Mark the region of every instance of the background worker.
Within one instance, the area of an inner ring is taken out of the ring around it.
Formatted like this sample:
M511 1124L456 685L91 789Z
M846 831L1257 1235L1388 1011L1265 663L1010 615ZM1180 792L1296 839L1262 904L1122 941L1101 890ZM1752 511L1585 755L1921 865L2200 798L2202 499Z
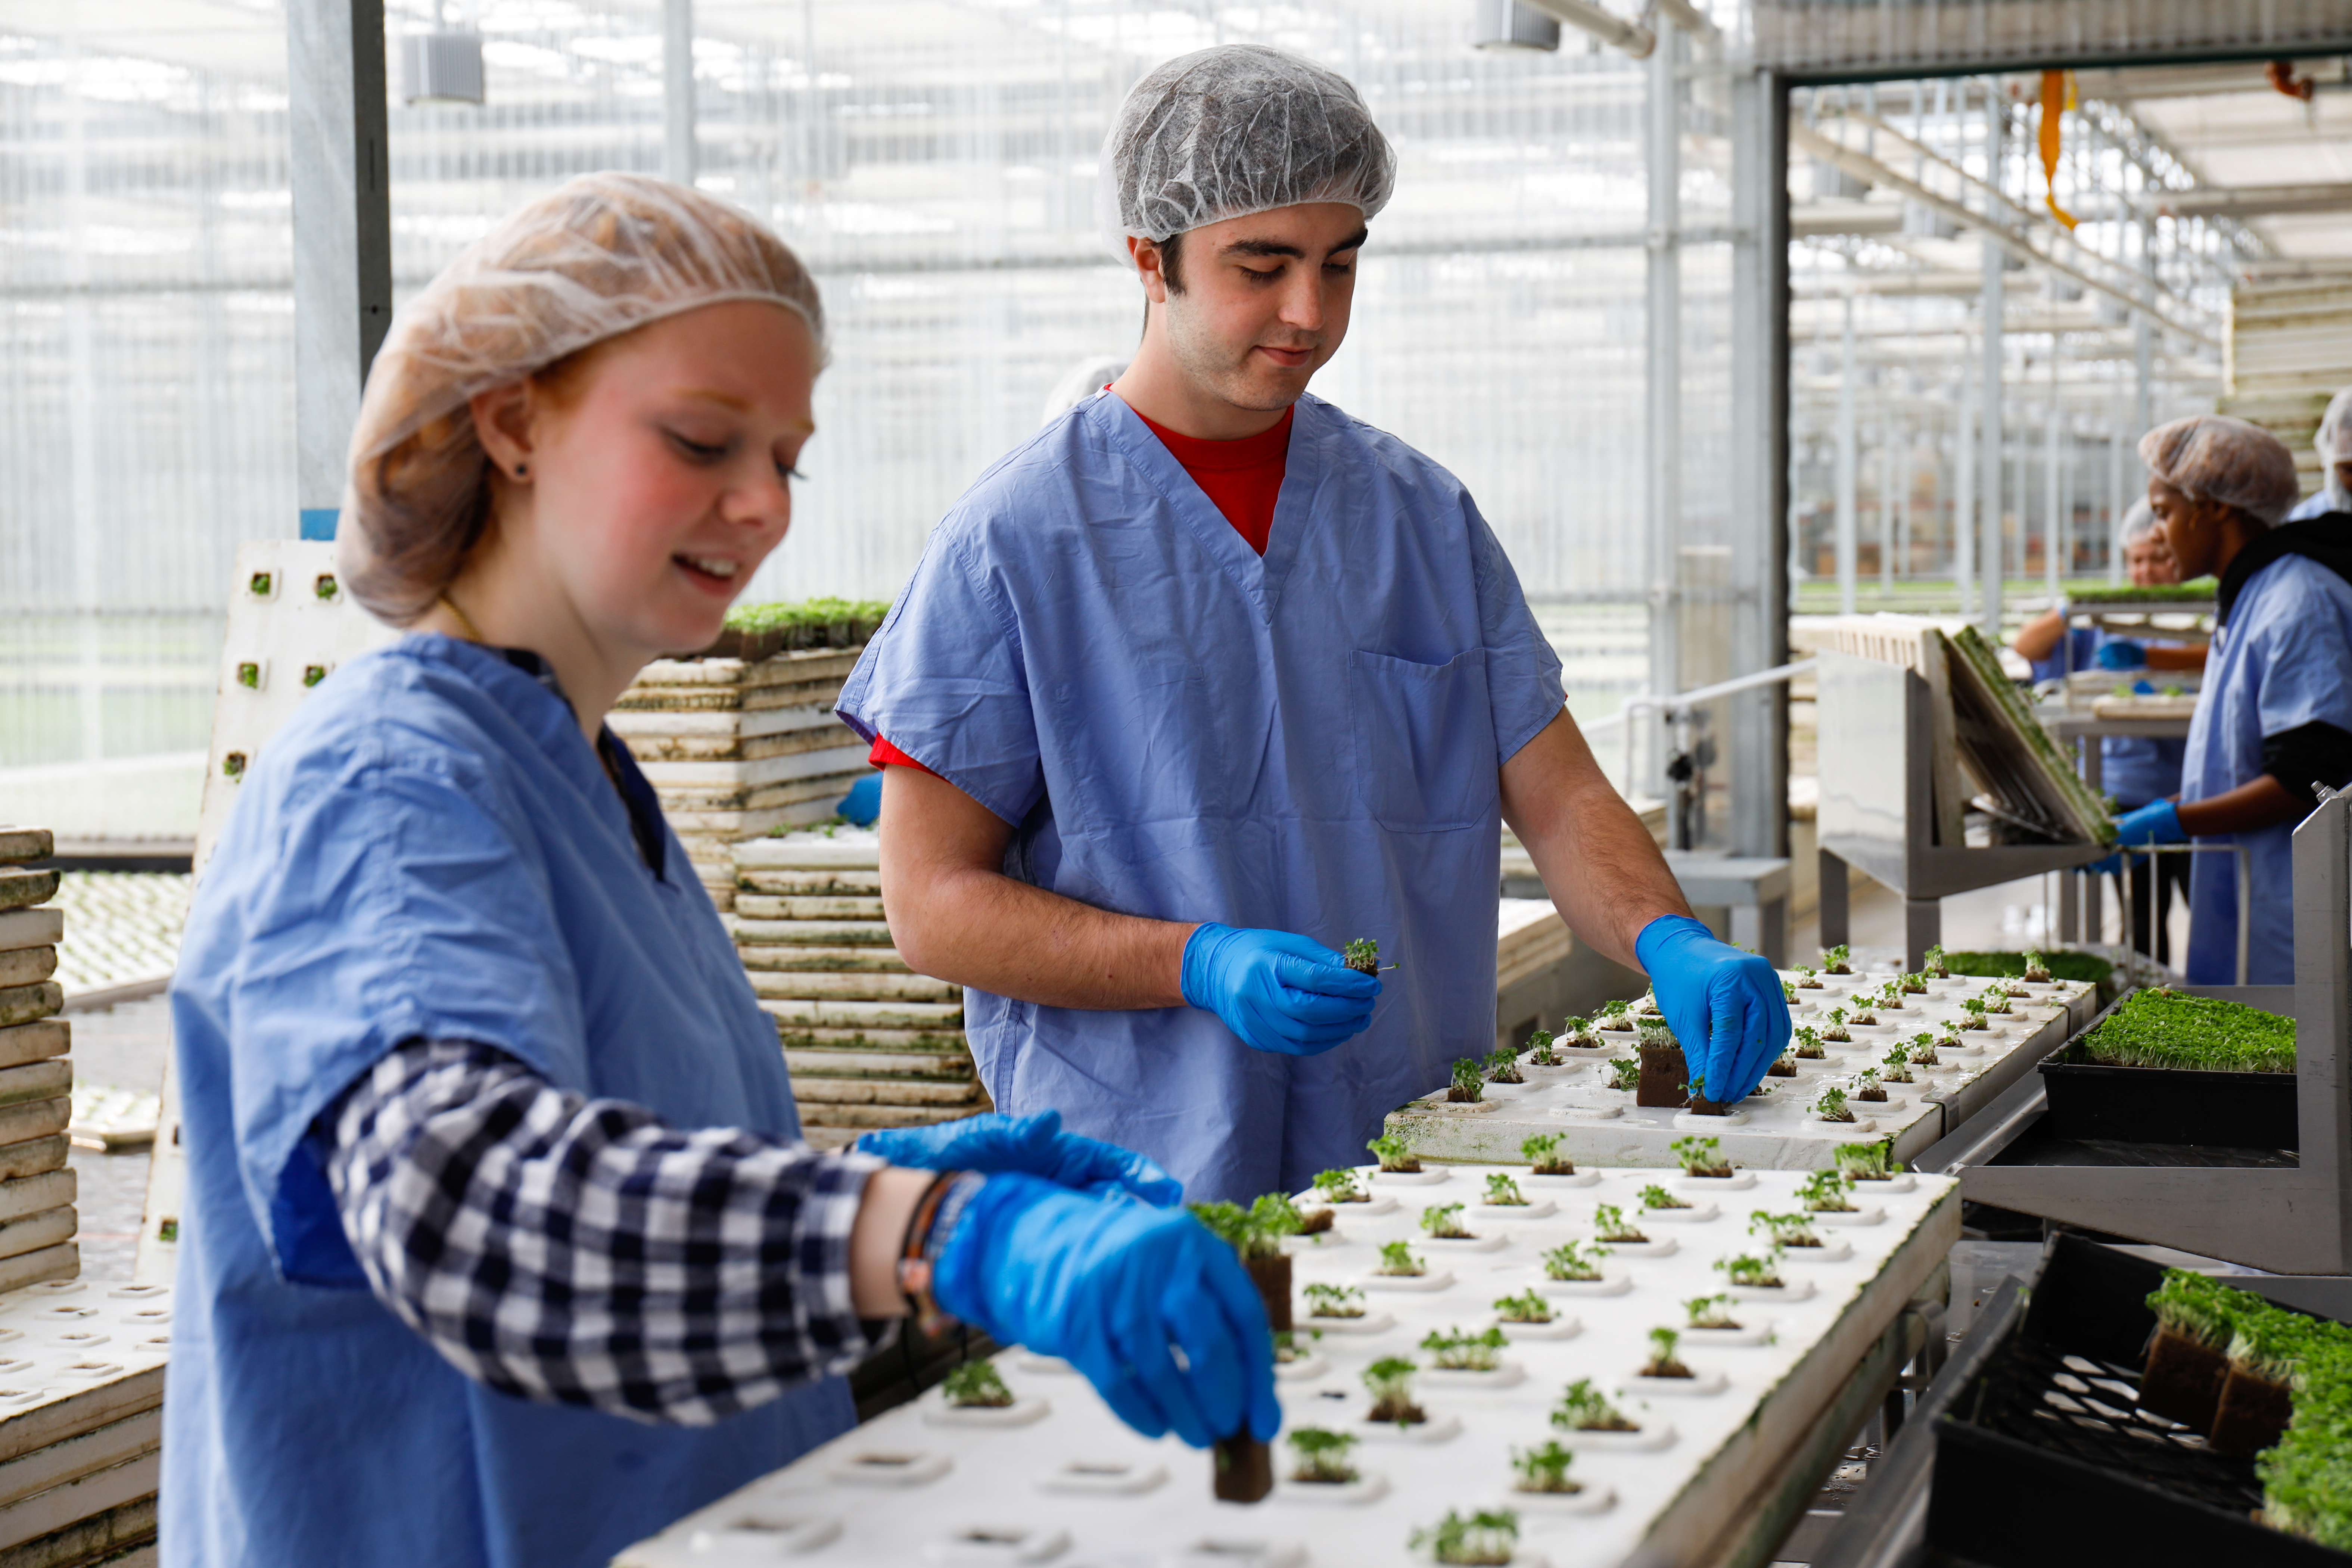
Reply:
M2245 421L2202 415L2172 422L2145 435L2137 450L2151 475L2148 499L2182 576L2217 576L2221 614L2188 743L2180 797L2150 803L2119 819L2120 843L2234 842L2250 852L2251 905L2240 910L2232 856L2194 855L2188 978L2197 984L2234 984L2239 921L2248 921L2249 983L2284 984L2294 979L2291 830L2316 804L2315 785L2340 786L2352 779L2352 542L2330 521L2281 523L2299 491L2292 455L2277 438Z
M1744 1098L1790 1034L1779 982L1764 961L1717 942L1691 915L1647 832L1606 780L1564 708L1558 665L1492 532L1458 481L1425 457L1306 393L1347 334L1359 252L1393 184L1394 156L1352 86L1325 68L1269 47L1229 45L1179 58L1146 75L1121 106L1100 161L1121 243L1147 299L1144 339L1127 371L995 465L950 511L838 704L887 767L880 864L895 940L915 969L967 985L967 1031L992 1096L1005 1109L1059 1108L1074 1126L1150 1152L1201 1198L1244 1198L1359 1161L1387 1110L1444 1082L1452 1061L1493 1049L1499 822L1510 822L1578 935L1619 963L1640 963L1712 1096ZM1339 945L1364 936L1401 967L1383 983L1342 966Z
M2023 626L2011 646L2032 663L2035 681L2060 679L2068 670L2202 669L2207 656L2204 647L2168 641L2126 637L2095 626L2068 630L2069 658L2057 658L2063 610L2054 608ZM2186 740L2111 734L2101 739L2101 789L2126 811L2179 794ZM2169 965L2168 912L2176 887L2186 896L2189 872L2189 855L2145 857L2129 876L2119 867L2116 874L2129 909L2133 947ZM2158 535L2153 511L2145 497L2134 501L2118 530L2117 543L2130 583L2142 587L2179 583L2178 566ZM2156 689L2144 679L2136 684L2142 692Z
M493 229L401 310L373 368L354 434L338 572L362 605L418 634L342 666L309 698L247 774L191 911L173 1000L188 1159L162 1485L162 1554L171 1565L586 1568L853 1426L845 1373L915 1303L1070 1359L1133 1426L1194 1442L1277 1426L1265 1316L1232 1249L1178 1208L1175 1184L1129 1152L1004 1117L882 1136L875 1152L815 1153L802 1141L777 1038L651 789L603 716L648 659L711 642L732 599L784 535L824 341L817 290L794 255L745 213L640 175L578 178Z
M2323 483L2320 489L2298 502L2284 520L2290 522L2302 521L2333 512L2352 514L2352 387L2336 393L2325 410L2314 438L2314 451L2319 461Z

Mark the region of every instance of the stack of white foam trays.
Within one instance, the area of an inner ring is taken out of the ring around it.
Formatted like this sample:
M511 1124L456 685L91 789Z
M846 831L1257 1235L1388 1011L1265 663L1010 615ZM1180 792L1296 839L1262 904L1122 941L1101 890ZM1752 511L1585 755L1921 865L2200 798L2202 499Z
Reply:
M76 1273L76 1176L68 1167L72 1079L69 1026L59 1016L64 994L54 979L63 911L44 906L57 894L61 873L26 867L53 853L52 835L45 829L0 826L0 1291Z
M1423 1157L1437 1160L1527 1163L1520 1146L1533 1135L1562 1134L1561 1154L1579 1163L1663 1166L1676 1163L1673 1142L1695 1134L1719 1138L1722 1157L1745 1168L1809 1170L1830 1164L1837 1145L1893 1139L1895 1156L1907 1162L1974 1114L2095 1016L2096 989L2080 982L2017 983L2008 1014L1990 1014L1990 1029L1959 1031L1960 1047L1940 1047L1937 1066L1911 1068L1915 1082L1887 1085L1884 1102L1849 1099L1852 1122L1829 1122L1811 1114L1823 1088L1847 1084L1864 1068L1879 1068L1891 1047L1967 1019L1964 1001L2001 982L1960 976L1929 981L1927 994L1906 995L1901 1012L1878 1009L1875 1026L1849 1026L1850 1042L1824 1042L1825 1058L1798 1060L1795 1076L1765 1078L1769 1093L1749 1098L1727 1117L1636 1106L1633 1090L1612 1088L1608 1058L1637 1058L1637 1033L1601 1031L1601 1049L1559 1049L1565 1066L1538 1068L1521 1061L1522 1085L1487 1083L1475 1105L1449 1103L1443 1089L1389 1116L1387 1128ZM1874 999L1895 971L1816 977L1819 988L1800 988L1791 1021L1820 1029L1832 1007L1853 1011L1857 994Z
M838 1146L869 1128L929 1124L991 1110L965 1039L961 987L913 973L893 946L880 896L877 837L872 830L842 827L747 841L734 850L737 889L730 924L737 948L763 1008L776 1018L806 1136L820 1147Z
M855 780L869 772L866 746L834 716L833 708L863 648L793 650L753 661L720 658L655 661L623 694L607 721L636 757L704 885L722 911L731 908L735 886L733 845L780 826L824 820Z
M42 1568L142 1568L155 1562L156 1502L172 1292L168 1286L106 1285L68 1279L0 1294L0 1562Z
M695 1568L792 1560L879 1568L922 1564L1298 1568L1370 1568L1431 1560L1407 1543L1449 1513L1510 1509L1519 1522L1515 1568L1602 1568L1632 1562L1711 1562L1821 1421L1882 1333L1936 1276L1959 1233L1956 1183L1912 1175L1864 1184L1851 1214L1817 1216L1823 1247L1789 1249L1779 1287L1727 1288L1717 1260L1760 1250L1748 1230L1751 1213L1798 1210L1799 1173L1741 1173L1730 1179L1667 1177L1654 1170L1591 1170L1549 1179L1512 1171L1529 1204L1507 1215L1478 1205L1492 1166L1360 1176L1369 1201L1346 1206L1329 1236L1293 1238L1297 1324L1329 1329L1278 1377L1286 1433L1311 1426L1353 1435L1354 1485L1297 1483L1295 1451L1277 1438L1275 1492L1255 1506L1213 1502L1210 1458L1169 1438L1149 1441L1131 1431L1063 1363L1015 1351L997 1358L1015 1403L1003 1410L952 1409L936 1389L619 1554L620 1568ZM1496 1321L1496 1299L1533 1289L1549 1303L1550 1323L1503 1327L1509 1342L1494 1372L1434 1372L1421 1341L1433 1331L1481 1331ZM1540 1254L1568 1240L1591 1242L1600 1203L1618 1205L1652 1241L1612 1249L1600 1282L1550 1281ZM1685 1326L1687 1299L1728 1290L1735 1330L1685 1331L1676 1351L1691 1379L1643 1376L1652 1329ZM1365 1368L1388 1356L1417 1363L1412 1394L1428 1420L1407 1429L1370 1422ZM1567 1384L1589 1378L1639 1426L1634 1432L1577 1432L1549 1421ZM1572 1451L1572 1495L1518 1492L1511 1456L1556 1439ZM1315 1282L1361 1289L1368 1315L1347 1323L1310 1317L1303 1287ZM1432 1242L1419 1227L1425 1206L1460 1202L1472 1240ZM1374 1273L1380 1244L1401 1238L1427 1264L1419 1279L1386 1280ZM1641 1189L1663 1182L1692 1207L1643 1213Z

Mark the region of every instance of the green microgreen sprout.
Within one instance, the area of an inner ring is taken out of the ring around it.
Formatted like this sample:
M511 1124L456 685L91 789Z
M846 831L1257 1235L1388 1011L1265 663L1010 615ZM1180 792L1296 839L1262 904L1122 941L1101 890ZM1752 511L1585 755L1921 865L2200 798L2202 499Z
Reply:
M1629 1009L1630 1004L1623 1001L1612 1000L1601 1003L1597 1014L1599 1029L1613 1032L1631 1032L1634 1026Z
M1823 1059L1827 1056L1821 1038L1815 1028L1806 1026L1798 1026L1793 1032L1793 1056L1804 1059Z
M1426 1415L1412 1400L1412 1380L1417 1365L1410 1359L1390 1356L1374 1361L1362 1373L1362 1382L1375 1400L1369 1419L1377 1422L1393 1422L1402 1426L1425 1421Z
M1983 993L1982 999L1986 1012L1995 1014L2008 1014L2011 1012L2011 996L2005 984L1997 983Z
M1853 1190L1853 1183L1841 1172L1833 1169L1814 1172L1799 1186L1797 1194L1807 1211L1813 1213L1832 1213L1853 1212L1857 1206L1849 1198Z
M1490 1206L1528 1206L1528 1200L1521 1193L1516 1182L1507 1173L1494 1172L1486 1177L1484 1202Z
M1286 1439L1298 1458L1291 1478L1296 1482L1329 1485L1347 1485L1358 1480L1358 1471L1349 1461L1349 1455L1359 1439L1353 1435L1309 1426L1292 1431Z
M1299 1233L1304 1227L1304 1219L1286 1194L1266 1194L1256 1199L1248 1210L1225 1201L1190 1205L1188 1209L1210 1230L1229 1244L1244 1261L1281 1256L1283 1237Z
M1486 1058L1486 1081L1494 1083L1520 1084L1526 1082L1519 1069L1517 1052L1509 1046L1499 1046Z
M1559 1037L1559 1045L1584 1049L1601 1048L1602 1045L1594 1032L1594 1020L1580 1016L1570 1016L1563 1018L1561 1034Z
M1673 1141L1668 1147L1689 1177L1729 1177L1733 1173L1733 1166L1718 1157L1720 1138L1692 1135Z
M1923 960L1923 973L1933 978L1945 979L1950 978L1945 949L1938 944L1927 949Z
M314 580L314 596L320 601L331 601L337 596L338 589L337 579L331 574L320 574Z
M1640 1066L1637 1058L1613 1058L1606 1064L1610 1078L1607 1087L1617 1090L1633 1091L1639 1088Z
M1851 975L1851 952L1849 944L1840 944L1823 951L1823 971L1832 975Z
M1370 1141L1365 1147L1377 1157L1380 1172L1406 1173L1418 1173L1421 1168L1419 1159L1411 1152L1405 1142L1400 1135L1385 1134Z
M1612 1205L1601 1204L1596 1206L1594 1219L1597 1239L1602 1243L1644 1244L1649 1238L1627 1221L1621 1209Z
M1964 1029L1974 1030L1986 1030L1991 1027L1987 1015L1988 1005L1983 997L1970 997L1963 999L1963 1005L1969 1016L1959 1026Z
M2111 1011L2066 1055L2105 1066L2175 1069L2291 1073L2297 1069L2295 1021L2240 1004L2159 987L2134 993Z
M1827 1025L1820 1032L1820 1037L1825 1041L1851 1041L1851 1037L1846 1027L1847 1015L1843 1008L1832 1008L1827 1015Z
M1911 1065L1917 1067L1934 1067L1941 1064L1933 1034L1923 1032L1914 1037L1909 1045L1909 1060Z
M1420 1277L1426 1274L1426 1264L1412 1254L1407 1242L1400 1240L1382 1244L1380 1248L1381 1261L1376 1272L1386 1277Z
M1598 1281L1603 1278L1601 1256L1593 1245L1570 1240L1541 1253L1539 1259L1549 1279L1564 1281Z
M2040 951L2029 950L2023 954L2025 959L2022 979L2029 984L2049 984L2053 977Z
M1413 1530L1408 1545L1416 1552L1426 1544L1435 1563L1449 1565L1508 1565L1515 1554L1518 1531L1517 1513L1508 1510L1479 1510L1465 1519L1450 1509L1442 1521L1430 1528Z
M265 572L252 574L248 584L249 590L254 595L266 597L271 594L274 579L272 574Z
M1358 1203L1369 1201L1357 1184L1356 1173L1352 1169L1334 1168L1318 1173L1313 1179L1312 1184L1317 1194L1328 1203Z
M1016 1403L992 1363L985 1361L962 1363L949 1372L943 1383L944 1396L950 1405L958 1407L1003 1408Z
M1691 1208L1692 1205L1670 1193L1661 1185L1653 1184L1643 1187L1639 1194L1643 1210L1657 1211Z
M1789 1078L1798 1076L1797 1061L1799 1054L1799 1042L1793 1038L1767 1068L1767 1077Z
M1817 1119L1832 1121L1854 1120L1853 1116L1847 1105L1847 1097L1843 1088L1833 1084L1824 1087L1816 1099L1811 1110Z
M1462 1219L1465 1205L1459 1203L1425 1206L1420 1217L1420 1225L1429 1238L1435 1239L1474 1239L1473 1235L1463 1226Z
M1888 1097L1880 1084L1878 1071L1874 1067L1864 1067L1853 1075L1853 1098L1867 1101L1883 1101Z
M1908 1069L1910 1059L1910 1047L1905 1043L1898 1042L1891 1047L1882 1059L1884 1081L1893 1083L1910 1083L1914 1080Z
M1769 1246L1779 1248L1792 1247L1819 1247L1822 1245L1811 1219L1803 1214L1775 1215L1760 1209L1751 1214L1748 1228L1750 1236L1765 1236Z
M1730 1295L1722 1293L1690 1298L1683 1301L1688 1317L1687 1327L1691 1329L1726 1331L1736 1331L1742 1326L1729 1315Z
M1527 1324L1545 1324L1552 1321L1552 1313L1547 1300L1538 1292L1531 1289L1518 1295L1500 1297L1493 1304L1499 1317L1506 1322Z
M1858 994L1852 999L1855 1005L1853 1009L1843 1021L1851 1025L1875 1026L1879 1020L1867 997Z
M241 752L231 752L225 755L222 764L222 771L225 776L234 779L241 777L247 765L247 754Z
M1812 966L1799 965L1794 972L1798 976L1797 986L1801 989L1823 989L1817 972Z
M1342 951L1343 963L1346 966L1363 973L1375 974L1400 967L1399 963L1380 964L1378 941L1370 939L1355 939L1345 942Z
M1512 1448L1512 1466L1517 1477L1514 1489L1527 1492L1550 1494L1573 1494L1582 1490L1581 1484L1568 1478L1574 1458L1573 1451L1560 1446L1556 1439L1549 1439L1541 1447L1531 1449Z
M1310 1316L1335 1319L1360 1319L1366 1315L1363 1293L1359 1288L1314 1282L1304 1285L1301 1292L1308 1305Z
M1555 1047L1553 1035L1549 1030L1538 1028L1528 1038L1528 1065L1538 1067L1554 1067L1561 1064Z
M1596 1388L1589 1378L1580 1378L1567 1385L1549 1417L1551 1425L1563 1429L1584 1431L1639 1431L1639 1424L1632 1420Z
M1520 1151L1523 1158L1528 1161L1536 1175L1570 1175L1575 1173L1573 1163L1559 1152L1566 1142L1566 1134L1554 1132L1532 1135L1521 1142Z
M1431 1353L1434 1367L1440 1370L1482 1372L1493 1372L1499 1363L1499 1353L1508 1343L1501 1329L1491 1326L1479 1334L1468 1334L1457 1329L1431 1331L1421 1342L1420 1348Z
M1797 1004L1796 987L1793 982L1782 981L1781 983L1784 997L1784 1002L1790 1005Z
M1650 1377L1690 1378L1695 1375L1689 1367L1679 1360L1676 1353L1681 1335L1677 1329L1663 1326L1650 1330L1646 1337L1652 1348L1651 1356L1642 1368L1640 1375Z
M1920 973L1907 973L1901 975L1900 980L1903 991L1908 994L1926 994L1928 990L1927 974Z
M1839 1173L1850 1181L1886 1180L1901 1171L1901 1163L1892 1158L1893 1141L1891 1137L1877 1141L1837 1145L1832 1152Z
M238 663L236 672L236 683L249 689L257 689L260 682L260 665L257 662L247 661Z
M1878 994L1876 1005L1881 1009L1895 1011L1906 1010L1906 1005L1903 999L1905 993L1901 977L1885 982Z
M1477 1103L1482 1101L1486 1079L1480 1058L1465 1057L1454 1064L1450 1086L1446 1097L1450 1103Z
M303 686L307 689L315 687L325 679L328 672L325 666L314 664L305 665L301 679Z
M1739 1255L1717 1260L1713 1267L1725 1274L1729 1283L1736 1287L1757 1289L1775 1289L1783 1286L1777 1271L1780 1254L1776 1247L1760 1258L1749 1255Z

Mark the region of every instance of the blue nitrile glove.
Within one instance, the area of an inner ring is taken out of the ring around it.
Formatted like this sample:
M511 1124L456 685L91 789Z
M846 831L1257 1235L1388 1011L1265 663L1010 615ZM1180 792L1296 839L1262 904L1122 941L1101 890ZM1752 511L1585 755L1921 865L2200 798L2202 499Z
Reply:
M1062 1131L1060 1111L1050 1110L1022 1119L994 1112L933 1125L866 1132L856 1142L859 1152L880 1156L896 1165L935 1170L964 1169L984 1173L1021 1173L1041 1177L1068 1188L1091 1191L1120 1190L1156 1206L1171 1206L1181 1201L1182 1185L1150 1158L1113 1144Z
M991 1174L965 1206L938 1258L931 1288L941 1308L1001 1342L1066 1359L1087 1376L1119 1417L1149 1438L1171 1430L1198 1448L1246 1427L1262 1441L1272 1438L1282 1423L1275 1391L1271 1335L1262 1301L1234 1252L1187 1212L1079 1193L1026 1174Z
M859 826L870 826L877 818L881 806L882 773L877 773L859 779L836 805L836 813L851 824Z
M2176 801L2160 799L2132 809L2116 820L2117 844L2124 847L2180 843L2189 837L2179 822ZM2118 872L2122 868L2124 858L2119 852L2088 868L2095 873Z
M2095 661L2100 668L2112 670L2141 668L2147 664L2146 645L2133 639L2117 637L2103 642L2096 651Z
M1717 1103L1737 1102L1751 1093L1790 1037L1791 1024L1779 977L1767 960L1717 940L1703 923L1688 916L1666 915L1648 922L1636 940L1636 958L1650 977L1660 1009L1684 1049L1694 1085L1703 1082L1705 1098Z
M1360 1032L1366 1026L1381 987L1378 978L1346 967L1341 955L1304 936L1278 931L1234 928L1213 922L1199 925L1187 942L1181 960L1181 989L1188 1004L1215 1013L1247 1046L1296 1057L1319 1054Z

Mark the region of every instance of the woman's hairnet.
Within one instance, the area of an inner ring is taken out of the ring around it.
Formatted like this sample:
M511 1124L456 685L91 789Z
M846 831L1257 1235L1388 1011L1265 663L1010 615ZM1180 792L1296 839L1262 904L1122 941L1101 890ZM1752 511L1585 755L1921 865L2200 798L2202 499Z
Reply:
M2352 461L2352 386L2335 394L2325 410L2313 446L2324 469L2340 462Z
M2119 549L2126 549L2145 540L2156 531L2157 521L2151 506L2144 494L2135 500L2127 509L2118 527L2117 542Z
M1224 45L1178 57L1150 72L1130 90L1116 115L1097 164L1104 235L1125 258L1121 235L1159 240L1213 223L1293 205L1325 202L1354 205L1370 219L1388 203L1394 184L1395 156L1355 88L1341 76L1298 56L1261 45Z
M2205 499L2238 509L2268 527L2278 523L2299 500L2299 486L2291 452L2275 436L2250 423L2222 416L2194 416L2166 424L2142 436L2137 453L2153 476L2194 499Z
M582 350L631 330L704 305L734 300L769 301L801 317L824 352L824 315L815 284L792 249L749 214L688 187L637 174L599 173L577 177L520 209L459 255L396 315L369 374L352 438L339 534L340 574L357 598L382 619L404 626L424 613L454 579L488 520L488 463L467 406L476 394L538 374Z

